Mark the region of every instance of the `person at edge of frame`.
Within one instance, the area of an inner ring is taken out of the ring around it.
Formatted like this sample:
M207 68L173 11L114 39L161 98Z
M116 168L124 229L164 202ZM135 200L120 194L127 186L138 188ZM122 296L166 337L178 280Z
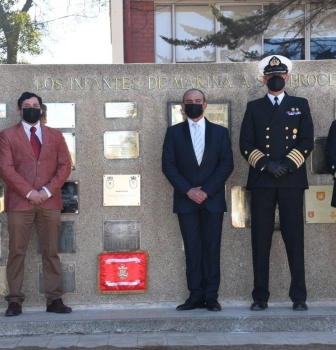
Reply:
M187 286L190 294L186 302L176 307L180 311L206 307L210 311L221 311L221 306L218 301L218 291L220 283L220 256L222 225L224 213L227 209L225 199L225 183L233 170L233 158L228 129L210 122L203 116L207 105L203 91L192 89L185 92L181 105L184 113L187 117L185 121L168 128L166 134L163 146L162 161L162 170L174 189L173 210L177 215L185 249Z
M267 308L270 294L269 289L269 260L274 226L276 202L279 207L281 234L285 245L291 276L289 295L293 303L293 311L304 311L308 309L306 302L307 294L305 281L303 200L304 190L308 188L308 182L305 162L314 147L314 133L312 119L308 102L305 98L290 96L285 92L285 85L289 80L289 74L292 68L292 62L284 56L273 55L265 58L259 63L259 71L263 76L263 82L268 88L267 94L262 98L248 102L240 133L240 151L249 164L248 178L246 188L251 191L251 230L254 283L252 294L253 302L250 309L254 311L259 311Z
M60 131L48 127L40 123L42 99L34 93L24 92L19 99L17 110L22 119L19 123L0 132L0 176L6 182L5 203L5 209L8 219L9 243L9 250L6 271L9 290L9 294L5 296L8 306L5 316L19 316L22 312L22 304L26 296L21 292L24 276L24 261L29 242L32 226L35 225L41 250L44 279L44 290L47 304L46 311L58 313L70 313L72 309L63 304L62 297L63 293L61 285L61 268L58 253L58 242L61 230L61 211L62 207L61 188L71 172L71 162L67 146L63 136Z
M336 121L333 121L330 127L326 143L325 151L326 159L326 163L329 173L333 175L334 184L333 188L331 204L332 207L336 207L336 181L335 183L336 175Z

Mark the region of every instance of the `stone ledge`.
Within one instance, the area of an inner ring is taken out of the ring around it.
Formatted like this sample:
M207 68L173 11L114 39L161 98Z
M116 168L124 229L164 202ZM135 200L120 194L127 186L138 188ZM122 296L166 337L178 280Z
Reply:
M61 315L47 313L43 311L28 311L17 317L6 317L2 314L0 318L0 336L18 336L52 334L91 334L114 333L140 333L177 332L181 333L204 332L307 332L336 331L336 306L311 306L307 312L295 312L287 305L273 307L261 312L252 312L245 306L224 307L221 312L211 312L201 309L184 312L179 312L171 308L112 309L102 310L97 309L85 310L76 310L71 314Z

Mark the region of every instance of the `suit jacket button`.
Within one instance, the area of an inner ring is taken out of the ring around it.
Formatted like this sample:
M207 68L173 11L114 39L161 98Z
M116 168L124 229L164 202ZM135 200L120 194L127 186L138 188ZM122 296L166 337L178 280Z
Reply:
M266 148L269 148L271 146L267 145L266 144Z

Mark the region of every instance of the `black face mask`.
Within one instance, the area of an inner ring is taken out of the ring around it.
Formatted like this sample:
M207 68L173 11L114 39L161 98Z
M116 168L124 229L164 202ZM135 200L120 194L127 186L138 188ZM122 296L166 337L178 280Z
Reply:
M35 124L39 119L41 115L40 109L38 108L23 108L22 111L22 116L25 121L30 124Z
M203 105L201 104L187 104L185 105L185 109L184 111L188 118L189 117L191 119L196 119L202 115L203 111Z
M280 91L284 88L285 84L285 79L277 75L273 75L267 82L267 87L268 87L270 91L276 92Z

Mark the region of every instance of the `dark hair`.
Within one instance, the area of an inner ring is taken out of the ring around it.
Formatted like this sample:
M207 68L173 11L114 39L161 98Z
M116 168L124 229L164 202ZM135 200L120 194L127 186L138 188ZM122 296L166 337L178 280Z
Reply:
M41 107L43 114L47 111L47 106L46 105L42 103L41 106Z
M42 98L39 96L33 93L29 92L24 92L18 100L18 106L20 110L23 102L24 101L33 97L36 97L38 100L41 107L42 105Z
M206 99L204 94L201 90L194 88L188 90L184 93L183 97L183 101L182 99L183 103L186 95L186 94L192 91L196 91L200 92L203 96L203 100L205 100L202 102L206 102Z

